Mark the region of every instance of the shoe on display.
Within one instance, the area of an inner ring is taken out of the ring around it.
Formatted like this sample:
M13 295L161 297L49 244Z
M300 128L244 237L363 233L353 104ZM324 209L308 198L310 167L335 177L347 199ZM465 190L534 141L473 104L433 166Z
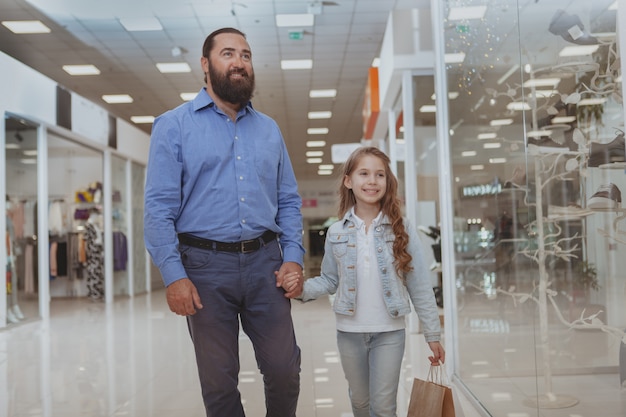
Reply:
M9 308L7 311L7 321L10 323L14 323L14 324L19 322L19 320Z
M626 144L624 132L620 132L610 143L603 144L601 143L591 142L588 163L588 167L598 167L601 165L619 162L626 162Z
M595 45L599 44L598 39L585 32L584 26L577 15L569 15L566 11L559 9L552 18L549 27L549 32L555 35L560 36L567 41L579 45Z
M591 196L587 202L587 208L592 209L607 209L612 210L621 208L621 192L617 186L611 183L600 186L596 192Z

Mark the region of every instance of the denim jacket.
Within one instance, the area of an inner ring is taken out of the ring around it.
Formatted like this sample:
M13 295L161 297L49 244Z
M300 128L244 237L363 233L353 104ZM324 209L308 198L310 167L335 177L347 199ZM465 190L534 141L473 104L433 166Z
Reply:
M406 274L406 286L395 272L392 244L395 238L389 219L385 216L374 230L374 238L376 250L376 261L382 282L384 298L388 313L393 317L408 315L411 311L410 302L412 303L422 324L426 341L440 341L441 330L438 311L428 270L425 266L421 250L421 242L414 228L409 226L408 221L403 219L409 238L408 252L411 256L413 270ZM325 294L336 294L333 307L336 314L353 315L356 303L357 291L356 266L357 256L356 239L356 226L350 210L346 215L328 229L325 244L325 252L322 262L320 276L305 280L303 293L299 298L303 301L309 301Z

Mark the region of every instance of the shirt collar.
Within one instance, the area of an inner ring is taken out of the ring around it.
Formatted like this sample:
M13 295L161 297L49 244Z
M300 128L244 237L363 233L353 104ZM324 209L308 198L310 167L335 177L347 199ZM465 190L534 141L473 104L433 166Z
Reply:
M352 221L357 228L363 227L364 221L356 215L354 209L354 205L346 214L344 217L344 222L348 221ZM390 223L386 215L383 215L382 211L373 219L372 224L374 226L385 224L389 224Z
M196 111L200 110L206 107L214 107L215 103L211 96L206 92L206 87L202 87L199 92L193 100L192 104L193 106L193 110ZM246 109L251 110L253 109L251 100L249 101L245 108L240 109L239 113Z

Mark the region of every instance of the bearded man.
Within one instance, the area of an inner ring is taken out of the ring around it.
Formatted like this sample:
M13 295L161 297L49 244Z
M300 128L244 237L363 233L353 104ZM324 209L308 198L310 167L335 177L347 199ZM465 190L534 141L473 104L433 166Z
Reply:
M207 417L245 417L238 386L239 360L239 322L253 345L259 369L263 376L268 417L295 417L299 392L300 350L296 342L291 313L290 297L302 290L302 281L288 293L276 285L275 274L297 273L302 277L303 256L301 202L294 173L280 129L273 119L255 110L250 102L255 84L251 50L244 33L232 28L222 28L211 33L204 42L201 61L206 83L194 100L183 104L157 117L152 130L145 191L144 239L151 258L160 271L166 288L166 299L171 311L186 318L195 353L204 404Z

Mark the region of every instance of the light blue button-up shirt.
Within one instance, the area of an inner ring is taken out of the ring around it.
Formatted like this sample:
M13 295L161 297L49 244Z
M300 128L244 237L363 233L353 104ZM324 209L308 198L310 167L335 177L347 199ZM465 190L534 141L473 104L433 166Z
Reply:
M255 110L250 103L239 111L235 123L219 109L203 87L195 99L159 116L153 124L147 170L145 193L144 234L146 246L155 264L160 270L166 285L187 276L179 256L177 233L187 233L198 237L225 242L233 242L256 238L268 230L278 232L285 262L303 263L301 202L294 173L280 129L273 119Z

